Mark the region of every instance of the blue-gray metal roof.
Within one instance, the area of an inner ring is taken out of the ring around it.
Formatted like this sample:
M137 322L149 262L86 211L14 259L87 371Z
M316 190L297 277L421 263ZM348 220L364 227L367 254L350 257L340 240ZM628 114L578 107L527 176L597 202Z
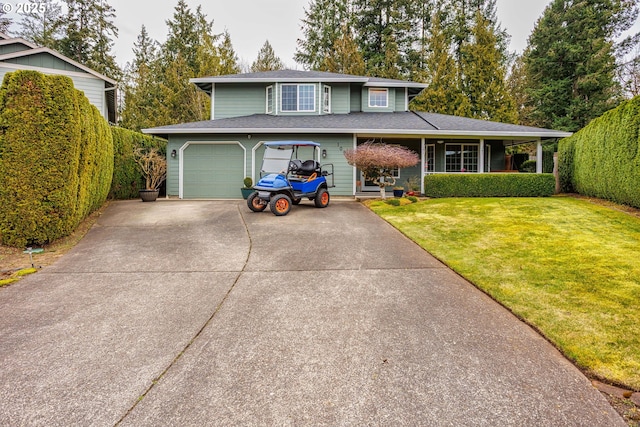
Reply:
M164 126L143 130L144 133L159 135L182 134L228 134L237 133L258 134L349 134L372 135L403 135L430 138L462 138L466 137L492 139L523 140L541 138L560 138L570 136L572 133L533 127L516 125L424 112L400 112L388 113L375 112L369 113L334 114L328 115L272 115L262 114Z

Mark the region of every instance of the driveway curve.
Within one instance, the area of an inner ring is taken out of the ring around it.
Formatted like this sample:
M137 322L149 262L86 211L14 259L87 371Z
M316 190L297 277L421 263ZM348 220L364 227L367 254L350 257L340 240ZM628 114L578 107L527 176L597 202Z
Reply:
M0 291L0 425L86 425L111 426L204 425L376 425L622 426L626 425L589 381L534 331L358 203L343 201L321 210L303 203L285 217L250 212L242 202L190 201L159 201L155 203L113 202L83 240L53 266Z

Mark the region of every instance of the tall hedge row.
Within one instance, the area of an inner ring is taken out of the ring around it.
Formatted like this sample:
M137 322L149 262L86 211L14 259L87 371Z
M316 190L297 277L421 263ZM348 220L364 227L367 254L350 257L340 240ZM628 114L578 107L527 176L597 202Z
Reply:
M20 247L32 244L43 244L71 233L86 216L104 203L110 187L113 170L113 142L109 126L95 107L91 105L83 93L75 89L71 78L60 76L47 76L34 71L18 71L6 74L0 90L0 243Z
M113 177L109 197L113 199L128 199L138 197L138 190L144 186L142 176L133 158L133 153L136 148L141 147L149 148L156 147L162 153L166 153L166 141L159 138L155 138L123 128L113 127L112 130L114 146L114 166Z
M553 174L507 173L488 173L484 174L436 174L424 176L425 196L436 198L447 197L541 197L554 195L555 189L555 178Z
M623 103L618 107L606 113L572 136L561 141L559 145L559 172L562 190L610 200L623 204L640 207L640 96Z

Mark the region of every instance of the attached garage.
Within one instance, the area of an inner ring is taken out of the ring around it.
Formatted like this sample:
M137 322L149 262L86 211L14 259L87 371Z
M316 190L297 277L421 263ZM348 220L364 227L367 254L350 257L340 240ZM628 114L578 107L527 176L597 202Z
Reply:
M204 198L208 199L227 198L237 198L245 175L245 167L246 149L238 142L197 142L186 142L180 149L180 197L186 199Z

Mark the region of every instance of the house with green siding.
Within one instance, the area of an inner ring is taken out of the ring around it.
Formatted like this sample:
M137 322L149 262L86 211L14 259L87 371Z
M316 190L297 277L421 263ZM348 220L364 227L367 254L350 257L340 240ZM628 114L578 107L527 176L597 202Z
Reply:
M358 192L379 191L378 187L363 179L360 172L347 164L342 152L370 140L409 147L419 154L421 161L416 167L393 171L398 183L406 183L410 179L421 184L426 173L486 173L506 170L505 151L507 146L533 142L537 144L538 173L542 173L542 143L547 140L570 136L565 132L409 110L409 102L425 88L426 84L397 80L312 71L281 70L264 72L196 78L190 81L211 97L211 120L171 125L142 130L143 132L168 139L167 154L168 166L167 195L186 199L199 198L215 199L239 198L243 177L250 176L256 182L260 177L260 168L265 142L288 140L311 140L322 144L319 162L333 164L335 184L331 195L353 196Z
M44 47L39 47L28 41L21 38L13 38L0 32L0 82L6 73L18 70L33 70L50 75L64 75L72 79L75 88L82 91L89 100L101 113L104 118L113 124L117 122L116 96L117 85L115 80L109 78L65 56L54 50Z

